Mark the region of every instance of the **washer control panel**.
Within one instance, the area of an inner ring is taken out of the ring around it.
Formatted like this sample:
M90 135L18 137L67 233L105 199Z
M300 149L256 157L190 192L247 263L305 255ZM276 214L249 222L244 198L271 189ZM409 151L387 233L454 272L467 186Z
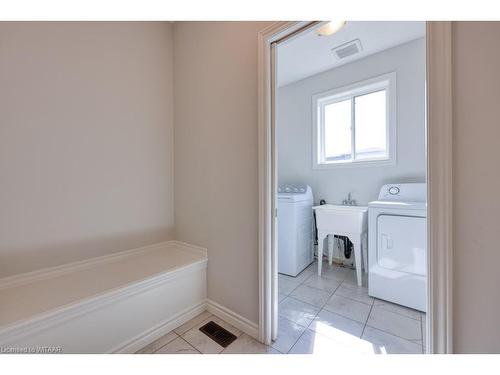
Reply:
M303 194L306 194L308 186L306 185L290 184L286 184L284 185L279 185L278 188L278 193Z

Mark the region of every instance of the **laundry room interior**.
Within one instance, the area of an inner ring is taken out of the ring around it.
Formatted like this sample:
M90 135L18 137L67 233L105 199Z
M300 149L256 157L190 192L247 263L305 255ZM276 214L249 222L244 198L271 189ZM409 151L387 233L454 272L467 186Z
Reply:
M278 323L278 333L274 346L282 352L299 353L333 352L426 353L427 276L426 127L426 22L354 22L331 23L305 31L276 46L275 144L277 149L277 173Z

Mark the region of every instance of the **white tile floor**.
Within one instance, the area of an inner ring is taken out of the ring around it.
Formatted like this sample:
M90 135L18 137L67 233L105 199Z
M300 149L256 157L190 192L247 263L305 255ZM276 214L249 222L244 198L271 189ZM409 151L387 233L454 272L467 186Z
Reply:
M279 274L279 307L280 319L279 335L287 335L288 328L293 323L303 328L299 338L293 344L289 341L287 346L276 347L276 342L272 346L284 353L319 353L336 351L354 353L424 353L425 314L412 309L370 297L366 285L366 275L364 274L363 287L357 287L355 271L334 265L330 266L324 262L321 278L317 276L317 262L311 265L295 278ZM296 327L293 332L299 332Z
M207 312L203 313L171 332L170 332L137 352L139 354L220 354L280 354L281 352L270 346L263 345L238 329L215 316ZM214 321L238 337L237 339L226 348L222 347L199 330L200 327L210 321Z
M279 274L279 329L278 339L270 346L263 345L234 327L209 313L205 312L142 349L137 353L212 353L243 353L253 354L306 353L318 354L323 353L379 353L383 354L400 353L424 353L425 315L421 312L370 297L365 286L357 288L355 271L337 266L329 266L324 262L322 277L317 277L317 263L314 263L295 278ZM199 328L211 319L239 337L225 349L200 332Z

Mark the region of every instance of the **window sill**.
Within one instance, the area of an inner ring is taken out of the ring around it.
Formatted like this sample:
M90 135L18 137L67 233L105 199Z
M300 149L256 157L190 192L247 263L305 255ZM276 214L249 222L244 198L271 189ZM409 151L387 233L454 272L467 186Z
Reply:
M345 168L358 168L375 167L392 166L396 166L396 159L385 159L383 160L371 160L361 161L347 162L341 163L343 162L331 163L314 163L312 169L315 170L323 170Z

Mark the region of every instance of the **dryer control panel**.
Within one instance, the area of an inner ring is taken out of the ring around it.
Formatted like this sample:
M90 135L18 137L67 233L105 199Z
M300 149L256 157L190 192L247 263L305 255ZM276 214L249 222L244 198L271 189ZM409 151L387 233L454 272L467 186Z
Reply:
M389 184L383 185L378 196L378 200L385 201L398 201L421 202L426 202L426 183L406 183L402 184Z

